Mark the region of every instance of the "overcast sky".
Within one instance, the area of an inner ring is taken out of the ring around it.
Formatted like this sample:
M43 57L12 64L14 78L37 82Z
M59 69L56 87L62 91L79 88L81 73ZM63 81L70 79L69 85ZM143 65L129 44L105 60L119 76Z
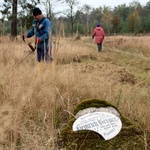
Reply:
M116 6L123 4L126 4L127 6L132 2L134 1L132 0L77 0L82 4L87 4L95 8L96 8L100 6L102 6L103 8L104 5L109 6L113 8ZM140 2L141 5L146 5L146 3L150 1L150 0L135 0L139 2Z
M99 8L101 5L101 7L106 6L111 6L109 7L114 8L115 6L117 7L119 5L126 4L126 6L130 6L128 5L134 1L138 2L143 6L145 6L147 2L149 2L150 0L77 0L79 3L78 7L82 7L85 3L86 4L92 7L93 8ZM53 8L55 13L56 12L60 12L58 11L62 12L67 9L68 9L67 5L63 4L56 4ZM65 14L64 13L60 13L59 15L58 13L58 16L61 15Z

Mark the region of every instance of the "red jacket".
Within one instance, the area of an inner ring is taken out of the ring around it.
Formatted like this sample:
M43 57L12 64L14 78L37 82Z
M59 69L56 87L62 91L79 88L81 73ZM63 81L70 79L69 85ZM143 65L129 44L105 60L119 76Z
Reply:
M104 31L102 27L96 27L93 32L92 34L92 38L96 37L95 38L95 42L96 44L101 43L102 43L105 35Z

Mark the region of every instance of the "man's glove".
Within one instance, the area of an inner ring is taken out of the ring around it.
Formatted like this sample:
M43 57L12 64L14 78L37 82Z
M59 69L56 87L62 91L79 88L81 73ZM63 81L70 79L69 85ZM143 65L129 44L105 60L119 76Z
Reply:
M22 38L24 42L25 40L25 35L23 33Z
M20 34L21 37L24 42L25 42L25 35L24 34Z
M40 38L36 38L35 43L40 43Z

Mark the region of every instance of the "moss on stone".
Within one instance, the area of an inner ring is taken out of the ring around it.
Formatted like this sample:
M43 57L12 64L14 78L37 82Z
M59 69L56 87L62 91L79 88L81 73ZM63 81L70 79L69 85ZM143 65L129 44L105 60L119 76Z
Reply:
M64 126L61 132L62 146L63 150L101 150L99 149L106 150L138 150L143 150L145 149L144 144L143 131L139 126L123 116L116 107L103 100L93 99L89 100L86 100L81 102L75 109L73 113L75 116L78 112L79 111L85 109L85 108L94 107L98 108L103 107L113 107L120 113L121 119L123 125L121 130L119 134L111 140L105 141L102 136L96 133L96 132L84 130L75 132L72 130L72 126L75 120L75 118L71 117L69 122Z

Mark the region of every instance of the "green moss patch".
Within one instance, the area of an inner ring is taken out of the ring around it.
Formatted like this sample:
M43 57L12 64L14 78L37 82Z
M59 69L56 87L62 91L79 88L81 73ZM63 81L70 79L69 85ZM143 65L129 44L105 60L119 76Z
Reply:
M63 150L138 150L144 150L145 148L144 138L143 135L144 135L143 131L139 126L122 115L116 107L103 100L93 99L89 100L82 101L79 105L78 104L74 110L73 115L77 115L78 111L91 107L97 107L95 108L105 107L112 107L116 109L120 114L121 118L120 116L123 125L121 130L119 134L111 140L105 141L102 136L96 133L96 132L84 130L75 132L72 130L72 126L76 118L70 117L70 121L65 125L61 131L62 146Z

